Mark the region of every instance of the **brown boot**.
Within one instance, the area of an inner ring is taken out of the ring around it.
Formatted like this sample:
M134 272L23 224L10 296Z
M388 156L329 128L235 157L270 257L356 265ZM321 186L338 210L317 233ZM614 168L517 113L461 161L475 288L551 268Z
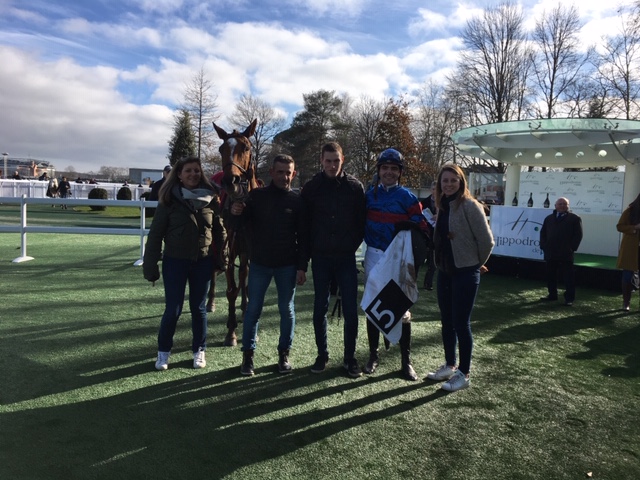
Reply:
M243 359L241 367L241 374L245 376L254 376L254 365L253 360L254 350L247 350L243 352Z
M283 351L279 351L278 371L282 374L291 373L292 367L288 359L290 351L288 349Z
M410 354L411 332L411 323L402 323L402 334L399 342L401 351L402 363L402 374L404 378L410 381L415 381L419 378L412 365Z

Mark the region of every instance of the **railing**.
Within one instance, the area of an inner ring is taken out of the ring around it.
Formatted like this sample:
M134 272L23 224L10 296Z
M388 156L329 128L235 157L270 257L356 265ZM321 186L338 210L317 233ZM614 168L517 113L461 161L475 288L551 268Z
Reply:
M48 186L48 181L32 180L24 180L0 179L0 197L13 197L20 198L23 194L30 198L47 198L46 193ZM87 199L89 192L95 188L101 188L106 190L109 199L115 200L117 193L124 185L121 183L110 183L102 182L98 184L77 183L70 181L71 190L69 198ZM127 185L132 193L132 200L138 200L143 193L150 190L149 187L142 187L131 185Z
M130 235L140 236L140 258L133 264L139 266L143 264L145 237L148 233L145 223L145 208L156 208L158 201L147 201L143 199L130 201L124 200L73 199L69 198L62 199L40 198L29 198L24 194L21 198L9 197L0 197L0 204L20 205L20 225L0 225L0 233L21 233L21 255L12 261L18 263L34 259L27 255L27 233L48 233L81 234ZM105 206L140 207L140 228L108 228L84 227L28 226L27 205L52 205Z

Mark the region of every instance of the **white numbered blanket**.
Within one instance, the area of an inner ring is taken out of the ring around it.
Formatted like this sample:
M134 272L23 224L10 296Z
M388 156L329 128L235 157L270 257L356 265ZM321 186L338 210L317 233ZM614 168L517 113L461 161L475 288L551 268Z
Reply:
M401 318L418 299L418 291L410 231L404 230L398 233L384 253L380 260L369 273L362 300L360 305L367 317L385 336L392 345L398 343L401 335Z

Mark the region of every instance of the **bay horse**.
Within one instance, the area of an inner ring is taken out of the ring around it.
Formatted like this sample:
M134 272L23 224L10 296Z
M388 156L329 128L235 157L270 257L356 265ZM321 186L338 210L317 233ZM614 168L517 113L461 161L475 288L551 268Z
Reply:
M236 330L238 325L236 310L236 302L239 295L241 299L240 306L243 316L246 309L247 301L247 281L249 265L249 233L242 225L239 218L231 215L230 207L233 202L243 202L246 198L249 191L257 187L255 165L252 159L252 144L249 138L254 135L257 125L257 119L254 119L248 127L242 132L235 130L229 133L213 123L214 128L223 143L219 148L223 174L221 184L226 197L222 206L222 216L227 235L225 248L228 257L226 265L225 274L227 285L226 293L228 305L227 333L223 342L223 346L235 346L237 342ZM207 311L213 311L215 298L215 279L218 272L214 271L208 296ZM238 270L238 278L236 283L235 271L236 265Z

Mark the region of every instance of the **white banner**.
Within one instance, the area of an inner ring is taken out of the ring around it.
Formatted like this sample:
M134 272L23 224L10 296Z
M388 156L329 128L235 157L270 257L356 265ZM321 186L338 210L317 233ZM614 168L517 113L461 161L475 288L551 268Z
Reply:
M539 247L540 231L544 218L551 213L551 209L538 208L516 207L492 206L491 211L490 223L495 243L492 254L538 260L543 260L543 254Z
M624 172L565 172L549 171L547 172L522 172L520 180L520 190L518 194L518 207L524 207L531 206L535 208L549 208L549 214L554 208L555 201L561 196L569 200L570 210L577 214L620 215L622 211L624 176Z

